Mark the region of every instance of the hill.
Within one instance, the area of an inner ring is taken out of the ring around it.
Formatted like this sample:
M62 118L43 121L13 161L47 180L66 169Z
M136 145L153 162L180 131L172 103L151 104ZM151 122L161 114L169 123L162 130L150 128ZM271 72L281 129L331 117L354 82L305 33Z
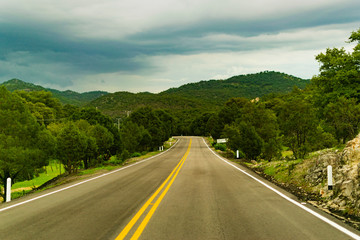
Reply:
M207 104L203 102L196 99L187 99L184 97L178 96L174 94L155 94L147 92L138 93L122 92L117 92L98 98L93 101L88 105L91 106L96 107L103 112L103 113L112 117L118 117L126 115L128 111L132 111L138 108L147 106L151 107L155 109L169 109L173 111L180 111L186 109L202 108L201 109L207 108Z
M233 97L245 97L251 99L263 96L270 93L284 93L289 92L296 86L303 89L309 81L279 72L267 71L254 74L243 75L235 76L225 80L217 80L203 81L196 83L192 83L184 85L178 88L173 88L163 92L160 94L174 94L191 99L195 98L203 100L216 105L225 103L229 99Z
M79 106L85 105L95 99L109 93L102 91L96 91L81 93L75 92L70 90L62 91L57 90L48 88L45 88L41 86L30 83L28 83L18 79L12 79L1 84L7 88L11 92L16 90L33 91L47 91L52 93L54 97L58 98L63 104L71 104Z
M127 111L132 111L143 106L149 106L158 109L160 108L175 111L182 111L192 109L199 109L207 111L214 111L225 103L229 99L235 97L245 97L250 99L263 96L270 93L284 93L289 92L296 86L302 89L310 82L306 80L282 73L276 72L260 72L262 73L235 76L225 80L213 80L197 82L184 85L178 88L172 88L158 94L146 93L140 93L118 92L106 95L92 101L89 105L96 107L106 114L113 117L117 117L125 115Z
M123 92L109 93L101 91L96 91L80 93L69 90L63 91L47 88L17 79L10 80L1 84L5 86L9 91L21 90L30 91L49 91L64 104L71 104L79 106L91 106L96 107L104 113L112 117L119 117L127 114L127 111L132 111L140 107L149 106L155 109L167 109L176 112L187 111L197 109L203 111L215 111L225 103L229 99L235 97L245 97L251 99L263 96L270 93L285 93L290 91L296 86L303 89L309 81L279 72L273 72L268 71L259 73L235 76L225 80L214 80L202 81L195 83L190 83L177 88L172 88L157 94L147 92L137 93Z

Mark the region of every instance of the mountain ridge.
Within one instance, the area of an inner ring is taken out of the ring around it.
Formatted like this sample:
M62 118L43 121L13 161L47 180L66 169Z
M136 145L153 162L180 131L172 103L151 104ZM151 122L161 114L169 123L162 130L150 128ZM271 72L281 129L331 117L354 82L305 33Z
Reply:
M93 91L80 93L70 90L62 91L50 88L45 88L39 85L34 84L26 82L22 80L14 78L4 82L0 84L1 85L5 86L8 90L12 92L17 90L22 91L20 90L27 91L47 91L52 93L54 97L59 99L63 104L71 104L79 106L83 106L87 104L93 100L101 96L108 94L108 92L102 91Z
M112 93L101 91L95 91L80 93L71 90L61 91L40 86L17 79L12 79L1 84L5 86L9 91L21 90L30 91L49 91L64 104L71 104L79 106L95 107L104 113L114 118L125 116L129 111L133 111L138 108L148 106L157 109L165 109L177 112L187 111L197 109L203 111L215 111L223 105L229 99L235 97L244 97L250 99L263 96L270 93L284 93L289 92L296 86L302 89L311 81L283 73L272 71L266 71L258 73L234 76L224 80L205 80L194 83L189 83L176 88L171 88L159 93L142 92L138 93L134 93L123 91Z
M235 97L243 97L251 99L273 93L284 93L289 92L296 86L302 89L311 81L296 77L283 73L271 71L259 72L261 73L234 76L224 80L210 80L193 83L189 83L176 88L171 88L165 91L156 94L152 93L140 93L118 92L112 93L98 98L89 103L89 106L97 107L102 112L113 117L119 117L125 115L125 112L134 110L143 106L149 106L156 109L162 108L174 111L185 111L189 109L199 109L207 111L214 111L225 103L229 99Z

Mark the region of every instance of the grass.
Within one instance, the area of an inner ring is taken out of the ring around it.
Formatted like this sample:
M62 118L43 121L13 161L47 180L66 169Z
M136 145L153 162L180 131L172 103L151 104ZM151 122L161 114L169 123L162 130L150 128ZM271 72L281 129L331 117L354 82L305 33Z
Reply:
M11 198L14 199L22 196L45 183L50 180L65 172L64 168L62 164L61 165L55 160L51 160L48 166L44 167L44 172L40 173L38 177L36 177L31 180L30 180L19 182L14 183L11 188L12 189ZM0 202L2 200L1 196L0 198Z
M52 160L48 166L44 167L44 172L39 174L39 176L31 180L20 182L14 183L12 186L12 191L16 192L25 189L33 190L32 189L40 186L46 182L50 180L59 175L65 171L63 166L61 163L61 165L57 162L58 161Z
M298 164L302 163L302 160L293 160L289 161L279 161L265 162L261 162L257 168L260 168L266 175L271 176L276 180L280 182L288 182L291 180L293 171Z
M282 157L284 158L288 157L292 157L293 156L293 152L290 150L286 150L288 151L282 151Z
M14 199L22 196L45 183L50 180L65 172L64 166L56 160L51 160L48 166L44 167L44 172L40 173L39 176L27 181L17 182L12 185L12 189L11 198ZM125 164L129 164L146 158L149 158L159 153L159 151L155 151L153 152L149 152L145 154L138 157L130 158L124 162L120 161L117 161L116 156L112 156L111 159L114 163L118 162L118 164L106 164L102 166L97 167L79 171L77 176L83 176L95 174L104 171L110 171L119 168ZM168 149L176 143L176 139L171 138L166 142L164 144L164 150ZM0 196L0 203L2 199Z

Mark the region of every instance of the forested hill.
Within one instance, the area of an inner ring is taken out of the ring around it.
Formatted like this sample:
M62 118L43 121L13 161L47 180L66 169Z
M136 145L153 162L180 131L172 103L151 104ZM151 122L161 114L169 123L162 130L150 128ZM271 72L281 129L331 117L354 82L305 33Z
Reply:
M289 92L296 86L303 89L309 81L279 72L267 71L254 74L243 75L235 76L225 80L213 80L187 84L177 88L173 88L163 92L160 94L175 94L181 97L202 99L217 105L222 104L232 97L245 97L251 99L263 96L270 93L282 93Z
M127 111L132 111L140 107L149 106L158 109L166 109L178 111L192 109L211 110L215 110L223 105L229 99L235 97L245 97L251 99L263 96L270 93L284 93L289 92L296 86L302 89L310 82L306 80L282 73L276 72L260 72L262 73L235 76L225 80L213 80L197 82L184 85L178 88L172 88L158 94L146 93L139 93L119 92L103 96L91 102L90 105L96 107L104 113L113 117L125 115Z
M101 91L96 91L81 93L76 92L68 90L64 91L54 90L56 89L45 88L41 86L30 83L28 83L18 79L12 79L10 80L5 82L1 84L0 85L2 85L6 87L11 92L16 90L35 91L47 91L52 93L54 97L58 98L63 104L71 104L79 106L82 106L101 96L108 94L107 92Z

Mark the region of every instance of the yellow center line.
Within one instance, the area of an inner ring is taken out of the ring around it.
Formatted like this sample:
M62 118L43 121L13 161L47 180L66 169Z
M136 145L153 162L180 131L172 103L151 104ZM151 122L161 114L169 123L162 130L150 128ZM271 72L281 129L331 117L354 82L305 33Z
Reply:
M131 239L138 239L145 228L150 219L163 198L166 194L176 177L188 155L190 151L192 140L191 138L190 141L187 151L183 157L167 178L151 197L148 200L131 220L125 227L122 231L116 238L115 240L123 240L145 211L149 206L150 205L152 205L152 207L138 228ZM151 203L161 191L170 179L172 179L171 180L165 189L155 203Z

